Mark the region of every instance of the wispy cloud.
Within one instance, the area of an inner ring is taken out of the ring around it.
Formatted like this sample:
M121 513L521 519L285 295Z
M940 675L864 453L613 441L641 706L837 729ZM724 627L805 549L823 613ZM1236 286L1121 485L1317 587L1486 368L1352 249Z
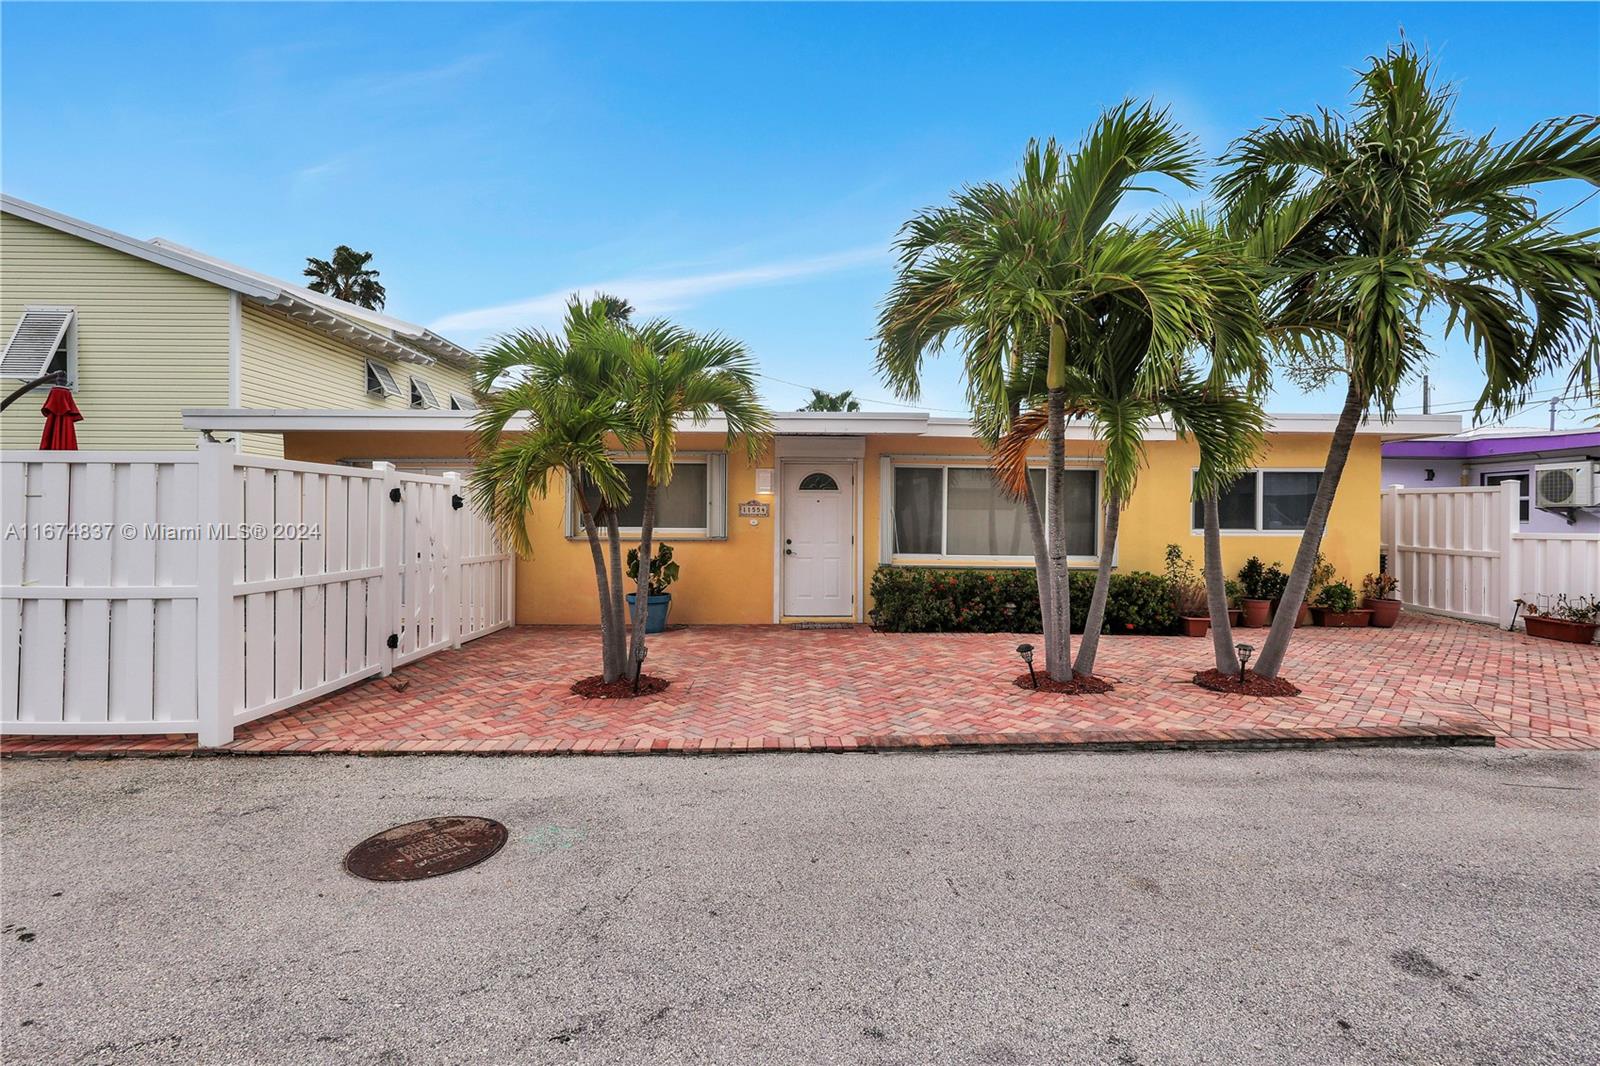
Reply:
M654 276L620 277L612 280L567 286L518 301L448 314L431 325L438 330L493 331L551 325L560 320L570 295L577 293L587 298L600 291L626 298L641 315L663 314L691 306L699 299L719 293L810 278L888 261L890 252L887 244L847 250L815 257L780 261L743 268L672 277Z

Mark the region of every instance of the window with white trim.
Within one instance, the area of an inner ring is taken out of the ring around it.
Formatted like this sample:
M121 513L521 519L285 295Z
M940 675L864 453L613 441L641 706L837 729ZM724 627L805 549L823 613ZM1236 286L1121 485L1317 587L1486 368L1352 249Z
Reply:
M1508 472L1480 473L1480 486L1497 486L1506 482L1516 483L1519 487L1519 522L1528 523L1531 515L1530 504L1530 474L1526 471Z
M680 455L675 462L672 481L657 490L653 529L656 535L667 536L689 535L719 539L727 536L726 456L714 454ZM619 528L627 535L638 535L642 526L647 467L642 460L623 459L617 462L628 483L629 500L618 509ZM569 537L585 537L578 497L568 484L567 533ZM601 502L599 492L586 479L585 496L592 512Z
M366 362L366 390L369 394L381 397L401 397L402 393L392 373L388 367L369 358Z
M29 382L48 373L61 372L66 374L69 386L76 383L76 310L70 307L28 306L24 308L0 358L0 378Z
M1008 496L987 467L895 462L892 471L889 537L894 557L937 559L1032 559L1033 548L1025 504ZM1095 557L1100 522L1098 471L1074 467L1065 471L1068 555L1080 558ZM1033 468L1028 472L1036 500L1045 502L1047 478L1045 469Z
M1272 532L1300 532L1304 530L1320 483L1321 470L1258 470L1244 472L1218 496L1220 531L1227 533ZM1192 529L1200 532L1204 527L1203 504L1197 500L1192 504Z
M477 410L478 406L470 396L452 391L449 395L450 401L450 409L457 411L468 411Z
M410 398L410 407L419 409L437 408L439 405L431 386L425 379L415 375L410 375L410 382L411 391Z

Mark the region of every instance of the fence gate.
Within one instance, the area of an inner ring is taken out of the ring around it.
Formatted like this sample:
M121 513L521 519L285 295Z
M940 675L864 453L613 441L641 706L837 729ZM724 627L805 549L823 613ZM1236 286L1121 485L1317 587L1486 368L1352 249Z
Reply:
M227 445L204 442L190 452L7 452L0 456L0 498L5 538L0 562L0 732L44 734L198 733L204 745L224 744L241 725L512 624L514 558L461 495L459 479L397 472L389 463L366 469L244 456Z
M1600 597L1600 536L1575 534L1529 534L1520 532L1518 487L1512 482L1494 486L1410 489L1394 487L1383 492L1381 540L1391 574L1398 580L1402 599L1408 607L1475 621L1509 625L1516 613L1515 600L1546 604L1559 595Z
M463 500L458 479L405 473L391 475L393 488L398 489L398 502L389 494L397 516L396 534L392 539L397 577L393 624L396 647L393 665L402 665L448 647L460 646L460 635L454 619L456 605L451 596L450 571L453 562L450 538L459 523L455 503Z

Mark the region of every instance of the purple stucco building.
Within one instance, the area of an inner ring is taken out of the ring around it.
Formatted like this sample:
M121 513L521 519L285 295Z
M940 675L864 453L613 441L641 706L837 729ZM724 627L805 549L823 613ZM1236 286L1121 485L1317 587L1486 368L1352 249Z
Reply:
M1600 431L1561 430L1547 431L1504 427L1441 437L1385 442L1382 447L1384 487L1399 485L1411 488L1491 485L1510 480L1520 484L1522 499L1522 529L1529 533L1600 533L1600 509L1576 510L1569 524L1566 514L1538 509L1532 497L1532 469L1536 466L1587 459L1600 460Z

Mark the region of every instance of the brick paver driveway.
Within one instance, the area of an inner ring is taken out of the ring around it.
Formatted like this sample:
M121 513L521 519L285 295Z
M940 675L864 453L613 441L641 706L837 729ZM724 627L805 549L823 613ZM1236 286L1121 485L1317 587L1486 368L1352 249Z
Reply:
M1210 641L1179 638L1107 637L1097 672L1117 684L1109 696L1067 697L1024 691L1009 683L1022 669L1012 635L876 634L863 628L691 627L652 637L649 670L673 680L666 693L630 701L584 700L569 693L567 685L599 667L595 636L581 627L526 627L495 634L323 699L245 726L230 749L238 752L399 751L609 752L934 747L974 744L1183 744L1492 739L1503 746L1600 749L1600 646L1565 645L1463 623L1407 615L1395 630L1301 630L1284 673L1304 690L1296 699L1254 699L1213 694L1189 683L1194 670L1209 667ZM5 738L7 753L193 751L193 737ZM1263 630L1244 630L1240 637L1259 643Z

